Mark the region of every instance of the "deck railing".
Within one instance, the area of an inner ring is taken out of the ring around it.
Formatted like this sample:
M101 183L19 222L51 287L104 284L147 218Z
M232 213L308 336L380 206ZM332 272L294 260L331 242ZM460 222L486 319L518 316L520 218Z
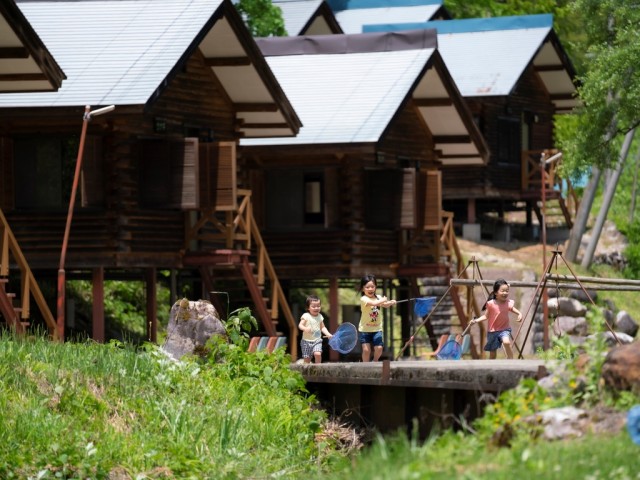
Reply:
M30 301L32 297L35 301L51 335L56 339L56 322L47 304L31 270L9 225L1 209L0 211L0 277L7 278L10 272L10 262L12 258L17 265L20 272L20 283L21 287L20 298L21 302L20 311L20 317L24 322L30 318ZM14 317L15 312L3 311L3 315L7 318L8 324ZM16 322L15 329L19 332L23 330L21 322ZM2 294L6 294L3 290Z
M185 241L187 245L195 241L218 242L228 249L238 249L250 251L255 255L255 274L258 285L265 287L270 291L270 316L273 321L277 321L281 312L285 319L289 328L292 357L297 347L297 327L291 311L257 224L253 215L251 199L251 191L247 189L238 189L238 205L236 209L224 212L225 221L219 219L215 210L205 211L192 227L187 228ZM212 225L216 231L212 232L205 232L203 226Z

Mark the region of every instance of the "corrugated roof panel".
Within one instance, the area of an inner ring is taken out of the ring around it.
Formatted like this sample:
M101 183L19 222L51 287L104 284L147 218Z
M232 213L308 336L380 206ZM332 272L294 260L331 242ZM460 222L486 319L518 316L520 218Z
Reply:
M206 22L221 4L223 0L97 0L89 2L61 1L18 2L19 7L58 61L68 78L57 93L42 93L37 96L26 94L8 94L0 97L0 106L47 106L144 104L174 66Z
M322 4L323 0L273 0L272 3L281 9L283 18L288 35L299 35L303 28Z
M451 34L438 34L438 47L445 63L462 95L466 97L505 95L509 94L549 32L550 28L539 28L535 29L474 32Z
M303 123L298 136L294 138L250 139L241 139L241 145L288 145L369 142L377 142L434 50L423 49L401 51L323 55L297 55L268 57L267 60Z
M436 4L428 5L397 7L365 8L361 9L345 10L335 12L336 19L345 33L363 33L363 25L377 24L419 22L425 22L431 19L440 9L441 5Z

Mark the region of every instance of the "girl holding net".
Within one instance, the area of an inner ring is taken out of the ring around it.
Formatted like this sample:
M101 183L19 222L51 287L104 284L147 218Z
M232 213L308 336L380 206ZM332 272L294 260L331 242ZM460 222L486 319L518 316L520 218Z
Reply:
M503 279L497 279L494 284L492 291L482 309L487 312L479 317L471 320L471 325L483 321L488 320L488 327L487 342L483 350L490 352L490 359L495 359L497 356L497 350L503 345L507 358L511 359L513 358L511 329L510 325L509 312L516 314L518 322L522 321L522 314L514 305L514 301L509 299L509 285L507 281Z

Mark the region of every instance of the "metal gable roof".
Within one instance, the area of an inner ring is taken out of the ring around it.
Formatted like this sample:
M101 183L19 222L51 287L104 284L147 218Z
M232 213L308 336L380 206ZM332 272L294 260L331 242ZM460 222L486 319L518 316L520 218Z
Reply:
M338 22L345 33L362 33L365 25L381 23L402 23L418 21L429 21L441 12L443 6L439 4L430 4L426 5L406 6L393 6L373 8L364 8L335 11L335 15Z
M244 26L231 3L226 0L45 0L39 2L21 1L17 4L60 62L68 77L58 92L37 94L11 94L0 96L0 107L55 107L85 105L146 105L158 96L176 71L196 48L200 49L232 101L239 106L252 104L249 112L238 111L238 122L244 125L255 110L262 110L261 123L278 125L285 134L295 134L300 123L249 35L242 36L235 23Z
M66 76L13 0L3 0L0 4L0 93L11 92L38 91L50 91L57 90Z
M386 48L395 34L373 39L364 34L259 39L258 43L266 57L268 62L300 116L304 124L296 138L241 139L241 146L345 144L378 142L407 97L411 95L434 137L444 163L482 163L486 160L487 150L450 77L441 73L445 68L432 44L418 44L407 41L403 46ZM339 49L349 43L363 45L367 42L380 46L374 50L365 48L347 52ZM289 48L288 53L278 53L278 48ZM427 31L420 31L416 35L428 35ZM434 57L437 61L439 69L433 66Z
M438 48L462 95L466 97L501 96L510 95L527 66L532 64L543 82L558 112L569 111L580 103L575 96L577 91L573 81L575 73L552 29L552 15L531 15L524 16L423 22L419 23L368 25L363 28L368 32L378 32L420 28L436 28L438 32Z
M334 25L330 25L328 21L323 16L322 5L325 5L324 0L272 0L272 4L280 8L288 35L313 34L320 34L341 33L335 31ZM330 9L325 9L330 12Z

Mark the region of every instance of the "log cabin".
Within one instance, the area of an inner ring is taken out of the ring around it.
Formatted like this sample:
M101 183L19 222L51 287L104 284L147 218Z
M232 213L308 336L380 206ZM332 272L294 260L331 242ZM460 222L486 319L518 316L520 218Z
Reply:
M146 281L147 340L157 341L157 309L155 287L161 271L169 271L176 282L197 280L201 290L191 290L200 297L212 290L213 268L232 269L246 282L263 330L274 337L282 324L287 329L294 358L297 332L273 268L261 256L260 272L248 260L248 251L263 246L242 213L251 207L238 201L250 196L236 184L235 155L238 139L269 135L294 136L302 124L230 0L169 0L159 3L137 0L110 2L66 1L18 2L18 7L69 76L56 92L0 94L0 210L2 214L1 264L21 306L21 323L42 324L56 337L65 339L65 280L86 278L92 281L92 339L105 342L104 279ZM32 273L44 287L46 303L57 316L29 314ZM265 301L262 289L269 280L275 304Z
M52 55L13 0L8 0L0 3L0 55L0 94L10 92L23 92L54 91L58 89L66 76Z
M556 175L558 163L550 163L541 169L542 154L548 159L555 153L554 132L554 116L572 111L578 104L575 71L553 28L553 15L544 14L491 18L435 21L417 23L366 25L362 30L372 32L395 31L418 28L437 28L439 49L445 62L468 105L491 151L489 165L469 168L451 162L443 164L443 204L454 213L459 225L482 226L484 230L494 231L492 222L501 222L507 210L521 210L526 212L526 227L532 227L532 211L537 215L539 224L543 222L540 209L542 191L546 191L544 202L556 202L559 219L570 228L577 208L577 200L569 182ZM508 232L499 239L509 240Z
M451 265L461 265L450 242L450 217L441 207L441 166L444 159L475 165L483 164L488 157L488 149L439 54L434 29L380 34L325 35L257 39L257 44L304 124L295 137L241 139L238 161L243 184L249 186L253 196L253 214L279 275L295 286L323 280L322 287L329 288L331 331L337 327L337 289L367 274L374 274L390 282L396 280L416 286L418 277L434 275L449 277Z
M66 77L56 61L22 13L13 0L8 0L0 5L0 75L0 95L11 92L57 91ZM15 294L7 290L9 267L9 229L0 210L0 316L6 325L21 332L26 324L20 317L23 308L14 304ZM51 320L50 311L34 278L27 269L24 285L32 290L34 298ZM0 185L9 172L0 169ZM26 263L22 261L23 267L27 268Z

